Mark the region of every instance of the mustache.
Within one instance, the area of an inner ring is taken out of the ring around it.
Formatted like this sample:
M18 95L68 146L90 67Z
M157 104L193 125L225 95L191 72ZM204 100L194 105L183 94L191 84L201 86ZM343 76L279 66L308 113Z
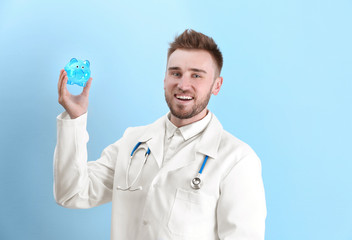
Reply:
M194 94L188 90L185 90L178 88L174 91L174 94Z

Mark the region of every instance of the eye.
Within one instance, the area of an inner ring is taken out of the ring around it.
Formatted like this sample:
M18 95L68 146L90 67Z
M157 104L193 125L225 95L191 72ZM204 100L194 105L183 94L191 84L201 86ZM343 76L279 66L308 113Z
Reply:
M201 78L201 76L197 74L193 74L193 77L196 78Z
M76 67L77 68L79 68L78 64Z
M171 75L177 77L181 76L181 74L177 72L172 72Z
M84 66L82 66L82 69L84 69Z

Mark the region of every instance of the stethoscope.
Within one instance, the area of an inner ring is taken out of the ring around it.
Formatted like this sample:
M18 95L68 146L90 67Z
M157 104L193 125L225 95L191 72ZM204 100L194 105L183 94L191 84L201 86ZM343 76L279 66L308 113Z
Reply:
M142 190L142 186L138 186L137 188L132 188L132 186L136 183L140 176L150 154L150 148L148 148L145 154L145 157L141 167L135 178L132 182L133 183L129 184L129 177L130 169L132 161L134 154L142 142L138 142L133 149L130 156L129 162L127 166L126 173L126 180L125 178L126 183L126 187L124 188L120 186L116 186L118 190L127 191L131 191ZM204 159L201 167L197 175L191 181L191 187L196 190L200 189L202 183L201 176L202 173L205 165L208 159L208 155L206 155Z
M134 148L133 149L130 156L129 162L127 166L126 175L126 180L125 178L126 184L126 188L122 188L121 186L117 186L117 189L120 190L124 191L128 190L131 191L142 190L142 186L138 186L137 188L132 189L132 187L139 178L142 172L143 168L146 163L151 151L150 151L149 147L147 150L145 154L145 158L143 162L142 166L137 174L135 178L129 186L129 174L130 168L135 151L136 151L141 144L143 142L138 142Z

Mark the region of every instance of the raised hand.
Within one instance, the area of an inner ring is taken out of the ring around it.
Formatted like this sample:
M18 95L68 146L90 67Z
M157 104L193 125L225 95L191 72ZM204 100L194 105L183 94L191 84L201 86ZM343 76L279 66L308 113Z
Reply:
M81 94L77 95L73 95L68 91L67 86L67 81L68 79L66 71L63 68L60 72L60 74L58 84L58 101L65 109L72 119L76 118L87 112L89 100L89 90L91 85L92 79L93 78L89 78L89 79Z

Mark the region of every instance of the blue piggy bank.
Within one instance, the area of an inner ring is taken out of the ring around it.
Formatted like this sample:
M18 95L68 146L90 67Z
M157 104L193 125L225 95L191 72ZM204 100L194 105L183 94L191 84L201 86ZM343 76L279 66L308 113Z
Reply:
M89 79L91 74L90 67L90 62L87 60L84 61L80 60L75 59L77 58L72 58L68 64L64 68L67 73L68 79L67 84L73 85L74 84L84 87Z

